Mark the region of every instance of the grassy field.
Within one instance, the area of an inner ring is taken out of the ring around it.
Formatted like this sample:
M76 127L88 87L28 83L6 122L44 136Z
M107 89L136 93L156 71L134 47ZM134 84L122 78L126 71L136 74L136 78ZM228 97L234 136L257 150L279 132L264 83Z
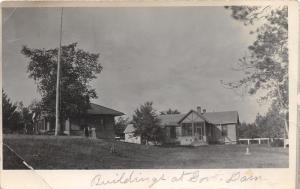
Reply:
M250 146L251 155L245 155L246 145L215 145L195 147L171 147L149 146L119 142L115 142L116 152L112 154L110 149L113 142L99 139L93 140L85 138L61 136L60 137L48 136L12 135L5 135L3 138L5 144L9 145L13 149L30 165L36 169L135 169L160 168L164 169L169 168L241 168L284 168L288 167L288 149L268 147L269 146L256 145ZM19 159L5 147L3 149L4 156L3 161L4 169L19 169L24 167Z

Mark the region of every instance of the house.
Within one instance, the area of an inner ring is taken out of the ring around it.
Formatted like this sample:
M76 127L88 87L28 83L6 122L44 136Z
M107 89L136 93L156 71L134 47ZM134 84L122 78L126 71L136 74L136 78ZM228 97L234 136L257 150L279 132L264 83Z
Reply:
M197 110L192 110L185 114L177 114L161 115L159 116L160 122L161 127L164 128L166 137L165 142L168 143L178 143L181 145L195 145L218 144L236 144L238 139L237 128L239 124L239 116L237 111L211 112L206 112L205 108L201 113L201 107L197 107Z
M96 133L94 137L101 138L114 138L114 122L115 124L114 118L117 116L121 116L125 114L123 113L103 106L92 103L85 116L77 117L71 117L66 120L61 126L62 132L66 135L76 135L78 136L91 135L91 133ZM35 126L38 133L53 133L55 129L55 118L50 118L46 115L41 115L36 121Z
M134 133L136 129L134 128L133 124L128 124L125 130L124 129L125 138L125 142L132 143L141 144L141 136L139 135L135 136Z

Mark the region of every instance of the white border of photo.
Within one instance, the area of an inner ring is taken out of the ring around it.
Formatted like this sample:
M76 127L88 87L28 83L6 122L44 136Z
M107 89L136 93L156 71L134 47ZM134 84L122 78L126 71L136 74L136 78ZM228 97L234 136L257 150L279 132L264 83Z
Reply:
M300 105L300 96L297 97L298 66L299 54L299 24L298 1L292 1L209 1L172 1L168 0L162 1L137 1L133 0L121 1L112 1L64 1L60 2L48 1L14 1L16 2L8 1L2 2L2 7L126 7L169 6L214 6L237 5L261 5L280 4L288 6L289 20L289 117L290 121L289 140L289 168L235 169L193 169L182 170L176 169L149 169L145 170L141 169L135 170L25 170L1 170L0 180L1 188L8 189L20 188L27 189L40 189L44 188L63 189L101 189L107 188L111 189L120 188L149 188L154 189L158 188L171 189L192 189L196 188L215 189L231 189L238 188L249 189L255 188L290 189L297 188L296 166L297 108L297 101ZM118 180L122 174L122 181ZM0 129L1 135L2 138L2 129ZM1 77L2 75L2 66L1 68Z

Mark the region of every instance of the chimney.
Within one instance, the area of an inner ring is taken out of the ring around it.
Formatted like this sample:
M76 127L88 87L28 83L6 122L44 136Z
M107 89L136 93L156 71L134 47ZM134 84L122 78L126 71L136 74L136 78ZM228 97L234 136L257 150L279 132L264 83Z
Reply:
M197 106L197 111L200 115L201 113L201 106Z
M203 114L206 113L206 109L203 109Z

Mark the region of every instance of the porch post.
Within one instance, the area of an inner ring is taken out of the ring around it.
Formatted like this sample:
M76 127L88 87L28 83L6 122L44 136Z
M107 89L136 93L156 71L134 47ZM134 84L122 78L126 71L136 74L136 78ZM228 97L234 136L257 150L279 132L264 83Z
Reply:
M206 142L207 142L206 128L206 122L204 120L204 128L203 141Z
M192 136L195 137L194 126L194 120L192 120Z
M47 128L46 127L46 118L44 118L43 121L43 129L45 132Z
M47 124L47 131L50 131L50 121L48 119Z
M70 135L70 119L68 118L65 122L65 133L64 131L65 134Z

